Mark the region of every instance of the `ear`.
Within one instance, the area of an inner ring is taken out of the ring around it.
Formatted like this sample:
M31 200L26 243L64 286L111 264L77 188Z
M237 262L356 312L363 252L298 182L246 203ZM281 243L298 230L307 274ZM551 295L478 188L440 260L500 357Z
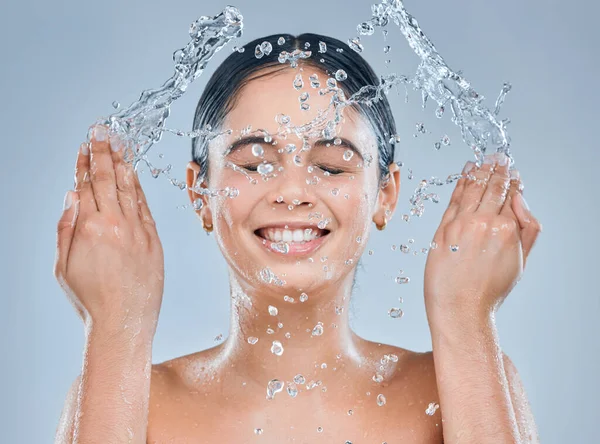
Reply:
M394 162L389 165L389 175L386 181L382 182L381 187L379 190L377 208L373 218L374 222L378 225L383 225L385 221L389 222L395 210L398 200L400 192L400 167Z
M195 211L199 218L204 221L204 225L208 226L212 225L212 214L209 205L209 201L207 196L195 192L194 189L198 189L196 182L200 173L200 167L195 161L190 161L187 166L186 175L186 179L189 197L192 204L192 206L197 199L202 199L202 208ZM204 180L200 184L200 188L207 188L208 186Z

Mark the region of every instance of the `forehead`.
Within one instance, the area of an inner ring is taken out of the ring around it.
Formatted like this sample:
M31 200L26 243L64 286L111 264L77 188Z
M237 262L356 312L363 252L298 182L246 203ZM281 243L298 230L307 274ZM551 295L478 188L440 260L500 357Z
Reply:
M228 113L224 123L224 129L233 129L233 134L229 138L229 142L239 136L241 130L251 125L252 130L264 129L272 134L277 132L279 125L276 121L276 115L283 114L289 116L293 127L307 124L329 108L332 94L320 95L319 90L324 87L328 77L326 73L312 66L304 65L302 69L286 68L278 71L274 69L264 70L257 73L238 91L232 110ZM337 135L351 141L365 152L372 153L376 146L376 140L371 126L366 118L353 108L346 106L343 110L343 119L337 130ZM306 110L301 109L300 95L307 92L309 97L306 103L310 104L310 109ZM318 75L322 88L312 88L309 77L314 74ZM299 91L294 86L297 75L301 75L304 85Z

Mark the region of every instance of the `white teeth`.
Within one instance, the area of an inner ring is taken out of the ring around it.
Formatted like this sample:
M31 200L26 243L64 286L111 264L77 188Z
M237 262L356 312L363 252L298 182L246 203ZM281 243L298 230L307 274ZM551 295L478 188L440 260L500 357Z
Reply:
M293 239L292 237L293 242L300 242L304 241L304 234L302 230L298 229L297 229L293 231Z
M310 241L320 237L317 230L311 228L290 230L284 229L285 230L269 228L261 231L261 235L265 237L268 240L276 242L288 242L301 243Z
M282 241L285 242L291 242L293 239L293 235L291 231L289 230L283 230Z

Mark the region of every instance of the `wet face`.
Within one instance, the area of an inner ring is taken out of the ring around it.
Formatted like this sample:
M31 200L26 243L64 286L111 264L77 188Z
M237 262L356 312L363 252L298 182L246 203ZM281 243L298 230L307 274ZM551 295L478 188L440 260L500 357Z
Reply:
M368 121L352 108L344 108L344 117L334 138L328 140L314 134L304 140L292 132L286 136L281 133L283 128L276 120L277 116L289 116L292 128L306 125L329 108L331 95L319 95L318 90L310 87L309 76L316 72L324 85L325 73L306 65L301 73L306 82L304 88L298 91L293 86L298 70L289 69L252 80L239 91L235 107L228 115L223 128L233 130L233 134L220 137L212 141L209 148L209 183L203 184L211 189L235 188L240 191L236 198L203 197L205 205L198 213L207 226L212 224L221 251L242 285L268 293L282 291L297 300L302 292L316 292L352 276L374 222L381 225L387 208L389 220L397 199L397 188L395 183L380 190L376 139ZM283 285L265 282L264 270L267 266ZM310 110L301 110L299 96L308 91ZM196 176L188 171L188 184L192 187ZM249 125L252 131L244 136L240 132ZM259 130L266 130L273 139L265 141L265 133ZM191 199L201 197L190 192Z

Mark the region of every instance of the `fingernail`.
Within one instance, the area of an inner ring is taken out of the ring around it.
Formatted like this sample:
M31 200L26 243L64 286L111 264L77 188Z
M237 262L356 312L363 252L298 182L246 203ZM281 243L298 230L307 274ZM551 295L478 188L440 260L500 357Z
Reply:
M120 150L121 146L119 139L115 136L111 135L109 137L111 149L113 152L117 152Z
M484 156L484 160L483 164L487 164L490 165L494 163L495 158L494 154L489 154Z
M518 170L514 169L510 170L510 180L517 180L520 178L520 174Z
M507 164L508 160L508 158L505 153L501 152L500 153L496 153L496 158L499 166L504 166Z
M67 191L67 192L64 199L63 206L63 211L67 210L71 207L73 199L72 200L72 195L70 191Z
M89 155L89 148L87 143L82 143L80 146L80 152L84 155Z
M107 134L106 129L104 126L98 125L94 128L94 137L96 141L101 142L105 141L106 139Z
M462 174L465 174L470 171L475 164L474 162L470 161L468 161L465 165L462 171Z
M525 209L529 211L530 209L528 204L527 203L527 202L522 194L519 194L520 197L522 201L523 205L525 208Z

